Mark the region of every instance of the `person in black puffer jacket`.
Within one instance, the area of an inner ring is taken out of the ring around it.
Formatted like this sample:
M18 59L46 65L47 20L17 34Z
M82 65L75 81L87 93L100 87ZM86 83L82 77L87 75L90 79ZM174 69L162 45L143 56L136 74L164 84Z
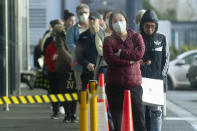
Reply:
M141 64L142 76L150 78L163 80L167 74L168 69L169 65L169 50L168 45L166 41L166 37L163 34L157 33L158 27L158 19L154 11L150 10L147 10L143 16L140 23L140 31L142 35L146 47L144 56L141 62ZM145 115L146 121L147 131L161 131L162 123L162 113L161 106L146 106L145 111Z

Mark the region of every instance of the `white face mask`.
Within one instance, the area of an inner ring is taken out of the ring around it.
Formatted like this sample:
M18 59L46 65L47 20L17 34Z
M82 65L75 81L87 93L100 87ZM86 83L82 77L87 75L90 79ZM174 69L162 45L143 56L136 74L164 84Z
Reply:
M115 32L117 33L121 33L125 31L126 31L126 21L119 21L115 23L112 25L112 26Z
M86 22L88 19L88 15L84 13L83 14L79 16L79 21L84 22Z

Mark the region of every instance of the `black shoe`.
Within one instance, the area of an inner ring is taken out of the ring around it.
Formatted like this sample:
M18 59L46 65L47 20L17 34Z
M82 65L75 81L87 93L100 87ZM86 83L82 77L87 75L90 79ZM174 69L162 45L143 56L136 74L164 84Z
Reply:
M80 121L78 121L76 116L71 116L71 122L74 123L78 123Z
M70 123L71 122L71 118L69 116L65 116L65 119L64 117L63 123Z
M59 115L56 113L54 113L51 117L51 119L59 119Z

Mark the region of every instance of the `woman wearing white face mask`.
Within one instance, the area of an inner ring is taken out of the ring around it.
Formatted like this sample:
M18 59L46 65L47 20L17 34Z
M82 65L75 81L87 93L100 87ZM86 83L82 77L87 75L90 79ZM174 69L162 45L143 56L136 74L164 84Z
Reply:
M142 80L139 61L143 57L145 49L144 40L143 42L142 36L131 29L127 29L127 20L124 14L120 11L116 11L111 14L109 21L109 26L112 31L112 35L105 38L103 46L103 54L104 58L108 65L106 76L106 91L109 105L115 127L115 131L120 131L121 127L122 111L123 106L124 90L130 90L131 94L133 116L134 128L135 131L146 131L145 127L144 112L142 101L142 89L141 84Z

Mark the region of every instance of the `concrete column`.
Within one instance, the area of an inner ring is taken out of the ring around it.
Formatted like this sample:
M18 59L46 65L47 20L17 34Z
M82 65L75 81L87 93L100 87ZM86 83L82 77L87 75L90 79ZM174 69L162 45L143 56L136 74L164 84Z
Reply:
M30 35L29 30L30 29L29 22L29 0L26 0L26 38L27 44L26 42L26 47L27 61L26 60L27 64L26 62L27 66L27 70L29 70L30 66L30 60L29 62L30 56L30 42L29 33Z
M6 94L7 98L9 96L9 92L8 79L8 73L9 75L8 70L8 1L6 0L4 0L4 24L3 22L4 28L4 35L5 39L4 44L5 42L4 47L4 65L3 63L4 71L4 79L5 77L4 87L6 88L5 92L6 90ZM9 106L7 103L5 106L5 110L8 111L9 111Z
M17 24L18 22L17 31L17 38L18 50L17 54L18 52L18 57L17 57L19 62L19 66L18 66L19 68L19 72L18 70L19 74L19 78L18 81L19 79L18 95L21 95L21 91L20 86L21 81L20 74L23 68L22 67L22 7L21 9L22 4L22 0L17 0Z
M137 29L136 26L133 21L135 18L135 16L138 11L138 10L142 9L142 0L127 0L126 3L126 10L127 16L129 20L129 27L130 27L135 30Z

